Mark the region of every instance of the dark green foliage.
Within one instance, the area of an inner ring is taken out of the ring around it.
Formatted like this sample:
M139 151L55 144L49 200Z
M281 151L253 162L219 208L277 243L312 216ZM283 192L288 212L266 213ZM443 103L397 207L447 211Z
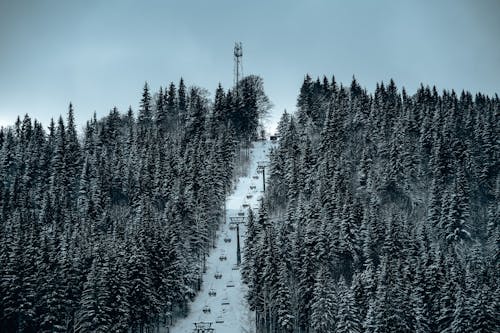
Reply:
M257 139L259 123L265 117L272 106L264 91L263 82L262 78L254 75L243 78L239 83L236 90L228 92L226 96L226 111L228 119L238 135L239 139L250 140Z
M188 89L181 78L178 90L172 82L167 89L152 94L148 85L144 86L137 120L130 107L126 114L121 114L115 106L106 117L98 120L95 116L88 121L81 138L77 135L73 106L69 105L67 121L59 118L56 124L52 121L47 132L27 115L12 127L0 129L0 332L138 332L151 331L161 325L170 325L176 317L186 315L187 304L199 288L204 257L213 243L218 226L223 219L225 197L231 188L237 143L224 102L225 91L219 86L214 108L203 88ZM258 90L250 90L245 97L255 102Z
M335 331L337 323L337 319L338 303L339 299L336 291L334 282L327 268L323 267L317 273L314 287L311 322L311 326L317 333L326 333Z
M284 114L278 126L281 141L270 153L270 170L266 192L267 215L272 233L279 235L279 246L291 252L278 267L277 275L255 274L247 280L251 304L258 317L269 319L261 328L263 332L288 332L291 327L274 324L273 319L290 313L294 332L492 332L499 329L494 313L499 309L498 294L498 197L500 185L498 168L499 98L444 91L439 95L436 88L422 87L412 96L398 90L394 81L378 84L373 94L368 94L354 78L349 88L306 76L300 90L295 115ZM276 264L265 256L270 253L265 241L254 242L247 261L263 273L275 269ZM274 293L289 302L291 312L284 312L279 303L265 297ZM266 285L275 286L274 290L264 289Z
M335 332L342 333L358 333L362 332L361 320L358 306L355 302L354 296L352 290L346 285L344 280L341 278L339 285L339 297L340 303L338 306L339 311L337 316L338 318L337 324Z

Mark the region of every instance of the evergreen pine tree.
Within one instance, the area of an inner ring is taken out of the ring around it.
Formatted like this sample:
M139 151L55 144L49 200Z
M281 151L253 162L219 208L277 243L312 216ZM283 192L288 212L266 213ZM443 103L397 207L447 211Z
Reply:
M341 277L339 285L339 293L338 316L337 314L338 319L336 327L336 332L343 333L353 333L362 332L359 310L356 306L352 291L346 284L344 279Z
M336 331L337 323L338 295L334 288L334 283L329 272L325 267L321 267L316 275L314 288L311 319L311 326L315 332L322 333L332 332Z

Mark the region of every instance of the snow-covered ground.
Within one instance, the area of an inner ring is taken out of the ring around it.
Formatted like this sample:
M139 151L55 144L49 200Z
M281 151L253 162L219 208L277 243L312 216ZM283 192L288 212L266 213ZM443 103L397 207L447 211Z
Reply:
M226 199L226 223L219 229L216 249L212 250L207 260L207 270L204 276L201 290L195 299L190 305L190 312L186 318L179 318L169 332L174 333L191 333L195 327L194 322L212 322L211 327L215 329L213 333L249 333L254 332L254 313L248 309L248 305L244 298L247 289L241 280L240 271L233 269L237 262L236 247L237 249L236 230L230 230L230 216L237 216L241 212L247 213L247 208L243 208L244 204L254 207L258 206L258 199L262 194L263 185L262 180L262 173L257 172L258 161L268 161L268 155L271 143L267 141L254 142L254 147L250 152L250 163L249 174L238 179L234 193ZM244 224L240 224L240 246L243 256L243 250L246 229ZM214 277L217 271L223 275L219 280ZM227 260L220 261L221 254L227 255ZM211 290L216 292L215 296L208 295ZM225 238L232 239L229 243L225 242ZM211 312L202 311L209 308ZM253 178L258 175L258 179ZM251 189L254 185L256 189ZM228 286L234 284L234 287Z

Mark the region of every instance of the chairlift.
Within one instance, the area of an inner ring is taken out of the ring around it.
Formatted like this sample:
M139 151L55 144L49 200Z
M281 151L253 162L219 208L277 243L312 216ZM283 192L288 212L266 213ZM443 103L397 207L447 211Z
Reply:
M227 288L231 287L235 287L235 285L234 281L230 280L229 280L226 285L226 287L229 287Z
M246 198L249 199L250 199L254 196L251 194L247 194Z
M238 212L238 216L245 216L245 213L243 212Z
M218 323L224 323L224 319L222 315L220 315L216 317L215 322Z
M243 203L242 206L244 208L248 208L249 206L249 204L247 203Z
M227 297L223 297L225 298L222 298L221 303L221 305L230 305L230 303Z
M232 266L232 270L239 270L239 266L236 264Z
M253 179L259 179L259 176L257 175L252 176Z
M222 273L221 273L217 271L214 275L215 279L221 279L222 277Z
M231 223L229 227L230 230L235 230L236 229L236 225L233 223Z
M225 254L222 254L219 256L219 260L222 261L227 260L227 256Z
M212 322L197 322L199 323L194 323L195 327L193 331L191 332L196 333L214 333L216 329L212 328Z
M205 305L202 310L204 312L202 313L208 314L206 313L211 313L211 309L210 308L208 305Z
M230 243L231 242L231 238L227 235L225 235L224 240L225 243Z
M212 288L212 289L209 290L208 295L211 297L215 297L216 295L216 290Z
M251 185L250 188L251 190L255 190L256 188L256 186L255 185Z

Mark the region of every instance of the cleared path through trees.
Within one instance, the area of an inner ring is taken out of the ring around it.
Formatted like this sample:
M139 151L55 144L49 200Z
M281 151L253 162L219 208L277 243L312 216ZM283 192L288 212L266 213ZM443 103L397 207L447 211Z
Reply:
M245 297L248 288L242 283L240 271L235 269L237 261L236 250L237 245L236 230L230 230L230 217L243 213L247 215L247 207L257 207L263 190L262 173L257 172L258 162L269 160L267 156L272 143L268 141L259 141L254 143L250 153L250 167L247 175L239 178L234 191L226 200L226 223L219 228L216 244L216 248L211 251L207 261L207 268L203 278L203 283L200 291L193 302L189 304L190 311L187 317L178 319L170 329L170 333L191 333L195 327L194 323L201 322L210 322L215 333L247 333L254 332L255 321L253 312L249 310ZM246 228L244 224L240 224L240 245L242 254L245 241Z

